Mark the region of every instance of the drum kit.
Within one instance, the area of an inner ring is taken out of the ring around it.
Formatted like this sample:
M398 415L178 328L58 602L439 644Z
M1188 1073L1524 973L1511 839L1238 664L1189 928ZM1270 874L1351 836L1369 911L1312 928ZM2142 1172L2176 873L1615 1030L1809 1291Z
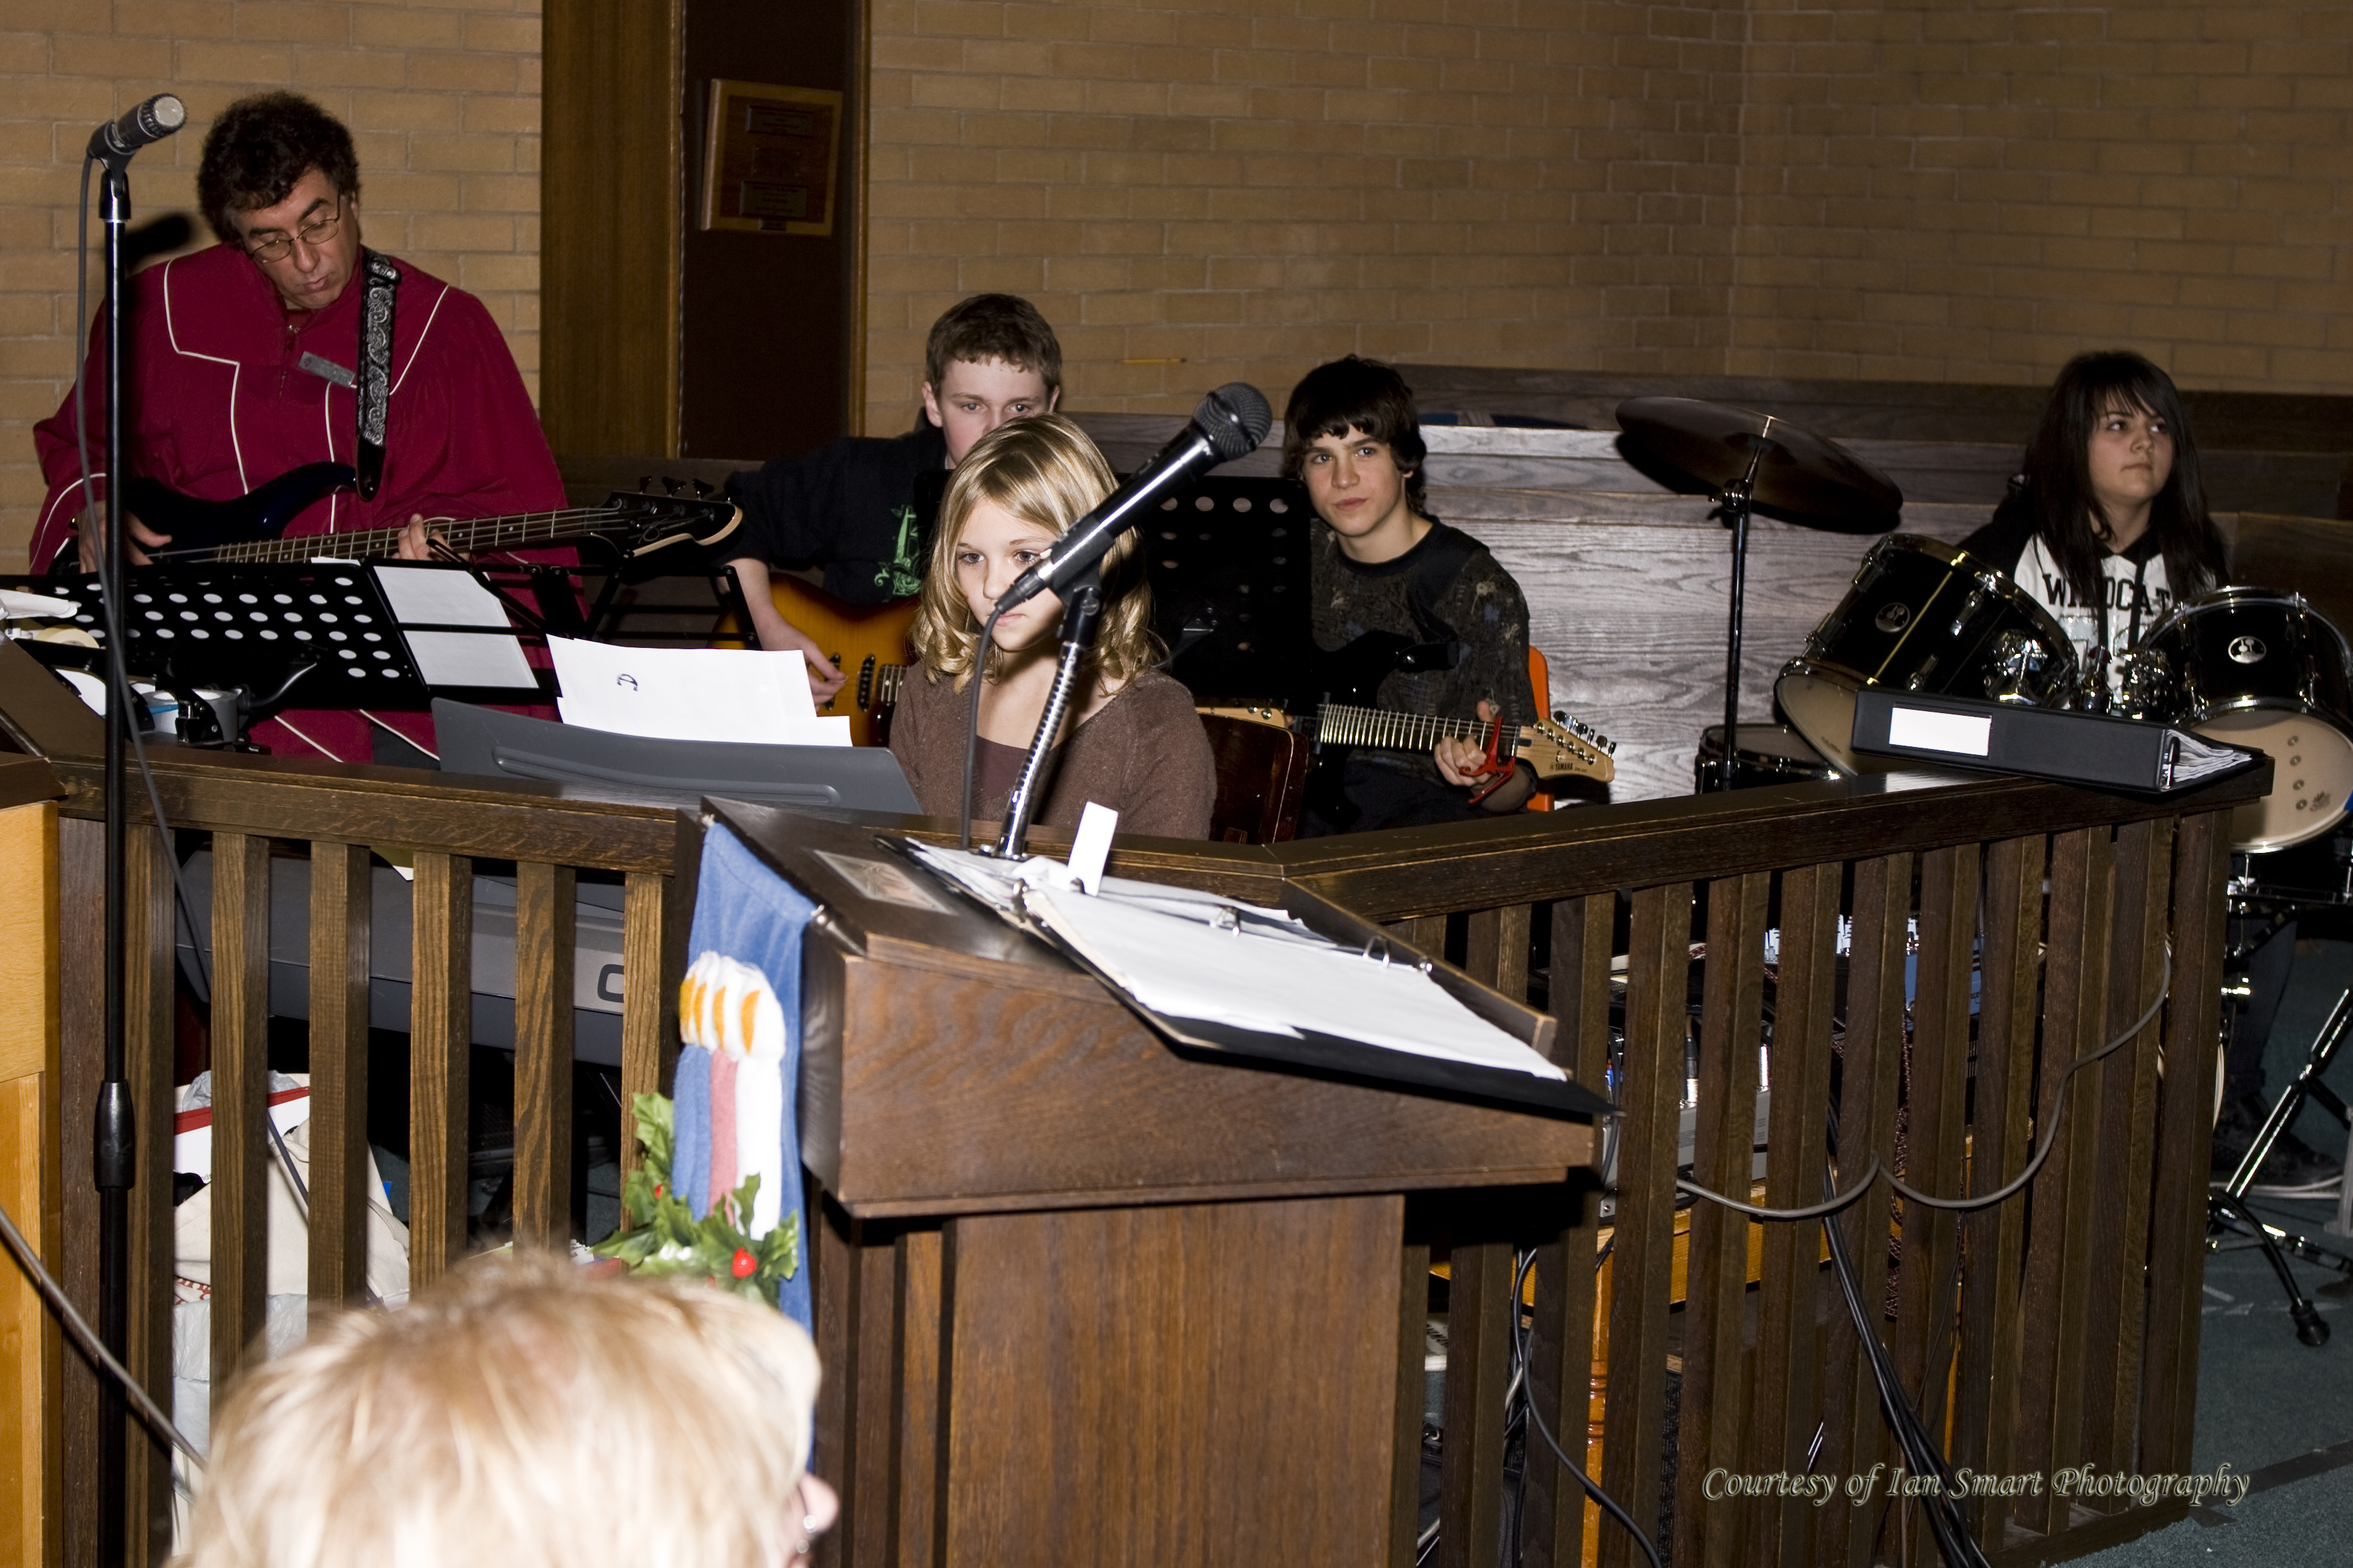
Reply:
M1795 782L1872 770L1850 745L1856 696L1865 689L1908 691L2053 709L2085 708L2175 725L2272 755L2276 768L2273 792L2233 815L2233 850L2248 858L2233 891L2264 891L2263 858L2328 834L2345 816L2353 784L2353 655L2342 632L2295 593L2252 586L2223 586L2175 605L2110 672L2100 659L2082 660L2063 628L2000 567L1931 538L1892 532L1902 493L1884 475L1835 444L1767 415L1694 399L1643 397L1620 405L1619 420L1632 450L1691 477L1716 495L1734 534L1725 722L1704 731L1694 772L1701 790ZM1870 548L1847 593L1778 677L1775 695L1788 726L1739 722L1736 713L1748 513L1759 506L1804 527L1883 535ZM2336 903L2353 903L2353 873L2336 879Z
M2264 940L2312 908L2353 909L2353 833L2337 832L2353 792L2353 653L2340 629L2295 591L2224 585L2178 604L2116 659L2082 658L2060 624L2000 567L1931 538L1891 532L1902 497L1891 480L1839 447L1768 416L1688 398L1643 398L1618 409L1630 455L1682 471L1714 493L1734 534L1724 723L1704 731L1694 770L1698 791L1803 782L1873 770L1851 746L1857 697L1873 689L2106 713L2171 725L2270 754L2275 768L2272 792L2233 813L2228 909L2236 940L2226 962L2225 996L2246 998L2248 960ZM1778 679L1775 698L1790 724L1739 723L1736 713L1749 509L1762 505L1802 527L1883 535L1871 547L1845 595ZM2318 1080L2353 1030L2353 990L2346 993L2229 1179L2213 1192L2209 1239L2242 1234L2262 1246L2285 1289L2299 1339L2323 1344L2328 1328L2288 1272L2286 1252L2353 1276L2353 1255L2265 1223L2242 1202L2259 1166L2309 1098L2353 1126L2353 1115ZM2336 1229L2353 1234L2353 1196L2347 1196Z

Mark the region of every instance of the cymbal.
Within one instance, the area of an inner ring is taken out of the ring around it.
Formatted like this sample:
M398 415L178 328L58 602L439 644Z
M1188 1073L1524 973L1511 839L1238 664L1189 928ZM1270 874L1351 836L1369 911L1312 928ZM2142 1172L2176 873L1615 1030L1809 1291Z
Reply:
M1784 514L1799 525L1841 532L1880 533L1894 528L1903 500L1901 490L1891 479L1837 444L1765 414L1698 399L1647 396L1620 403L1616 415L1622 432L1641 454L1662 460L1719 493L1746 476L1755 449L1764 447L1750 498L1756 506Z

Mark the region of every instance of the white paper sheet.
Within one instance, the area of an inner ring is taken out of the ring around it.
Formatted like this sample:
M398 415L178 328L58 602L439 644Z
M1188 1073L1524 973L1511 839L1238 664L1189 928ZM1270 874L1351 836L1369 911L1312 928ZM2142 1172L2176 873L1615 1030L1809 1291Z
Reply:
M660 739L799 745L849 745L850 741L848 717L820 718L816 714L799 651L625 647L551 637L548 643L561 688L558 710L565 722L602 731Z
M536 689L537 680L513 635L502 629L498 632L402 631L402 635L427 686L433 688L483 688L522 690Z
M510 622L501 601L465 570L454 567L379 564L373 569L396 622L402 625L457 626L510 629Z
M1146 1007L1166 1016L1293 1036L1310 1029L1410 1054L1562 1079L1567 1074L1527 1045L1476 1016L1417 967L1366 957L1314 933L1285 911L1250 905L1193 890L1106 877L1099 897L1083 893L1066 867L1037 857L1015 868L980 856L916 845L917 858L1003 909L1018 884L1023 908Z

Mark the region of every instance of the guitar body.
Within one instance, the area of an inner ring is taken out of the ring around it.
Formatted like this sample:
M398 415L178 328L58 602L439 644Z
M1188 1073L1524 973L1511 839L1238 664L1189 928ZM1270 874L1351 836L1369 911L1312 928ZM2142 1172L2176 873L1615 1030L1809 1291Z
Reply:
M856 745L887 744L890 703L880 700L860 705L858 693L872 688L873 671L884 667L906 665L910 660L909 635L920 601L913 598L877 605L853 605L843 603L795 575L772 575L772 599L780 616L812 638L846 678L842 689L818 709L820 715L848 714Z
M331 493L353 487L357 477L348 465L321 461L293 468L236 500L214 503L176 493L153 479L135 479L123 492L126 510L150 528L169 537L174 554L216 551L225 547L278 538L302 510Z
M1217 779L1209 836L1213 841L1264 844L1295 838L1306 782L1311 746L1279 710L1201 710L1201 721L1212 750Z

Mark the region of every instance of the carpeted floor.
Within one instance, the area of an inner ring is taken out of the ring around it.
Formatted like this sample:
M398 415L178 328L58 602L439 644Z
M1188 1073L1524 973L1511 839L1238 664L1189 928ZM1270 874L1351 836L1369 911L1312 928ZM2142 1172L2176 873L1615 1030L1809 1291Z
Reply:
M2291 1267L2332 1330L2331 1342L2316 1349L2299 1342L2287 1315L2284 1293L2259 1251L2232 1248L2210 1258L2200 1344L2195 1468L2203 1473L2227 1462L2235 1473L2253 1473L2254 1489L2235 1507L2204 1509L2190 1519L2105 1552L2076 1560L2086 1568L2177 1568L2185 1564L2353 1564L2353 1281L2318 1264L2291 1260ZM2353 942L2310 939L2299 945L2295 971L2266 1051L2267 1093L2275 1094L2293 1078L2337 994L2353 984ZM2320 1235L2336 1204L2275 1202L2259 1205L2284 1226L2353 1250L2353 1239ZM2347 1136L2324 1112L2306 1111L2295 1130L2313 1148L2341 1153ZM2348 1045L2325 1079L2340 1094L2353 1100L2353 1045Z

